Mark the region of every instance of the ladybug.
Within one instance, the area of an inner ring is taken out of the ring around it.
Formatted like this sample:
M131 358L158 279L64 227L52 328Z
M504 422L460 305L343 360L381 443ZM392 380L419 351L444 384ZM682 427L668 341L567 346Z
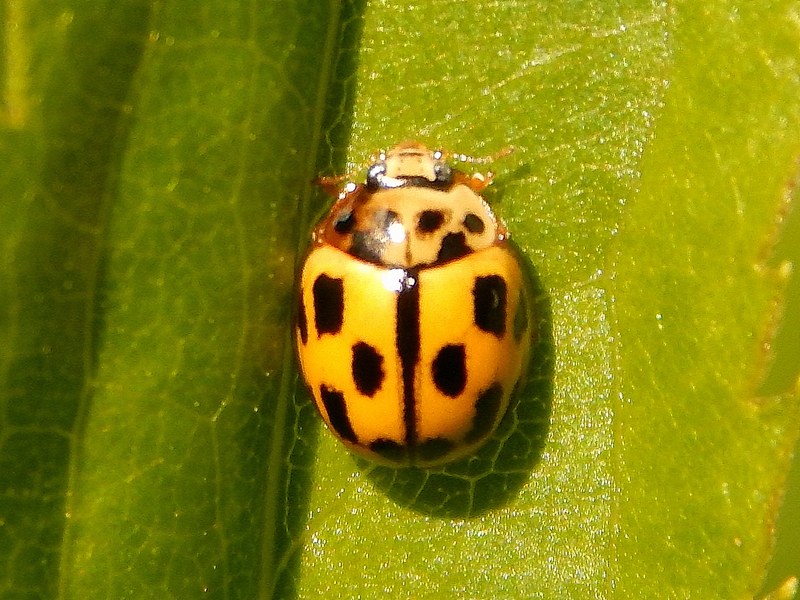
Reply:
M431 151L418 142L404 142L381 154L368 169L364 184L347 183L340 191L341 178L322 178L317 182L338 200L312 232L312 245L300 272L296 329L296 344L302 373L322 418L339 439L355 453L389 465L436 466L470 454L490 437L507 410L510 396L523 371L531 345L530 294L518 255L510 248L508 232L479 193L491 183L492 173L468 175L451 165L442 151ZM459 161L481 161L458 155Z

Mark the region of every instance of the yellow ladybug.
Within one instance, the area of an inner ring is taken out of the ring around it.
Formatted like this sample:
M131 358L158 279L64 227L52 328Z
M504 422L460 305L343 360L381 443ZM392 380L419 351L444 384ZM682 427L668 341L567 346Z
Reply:
M520 263L509 246L508 233L479 194L492 180L492 173L468 175L450 165L442 151L431 151L417 142L405 142L380 155L368 169L365 184L348 183L339 191L340 178L321 179L319 183L339 199L314 230L311 248L301 269L295 340L302 372L322 418L342 442L354 452L385 464L434 466L471 454L491 435L508 408L510 395L522 373L531 344L528 290Z

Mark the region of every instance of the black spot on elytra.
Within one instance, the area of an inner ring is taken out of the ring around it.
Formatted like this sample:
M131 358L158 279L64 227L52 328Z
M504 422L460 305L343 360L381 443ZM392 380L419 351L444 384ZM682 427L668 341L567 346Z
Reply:
M424 210L419 215L417 226L418 233L423 234L427 234L432 233L441 228L445 221L445 216L443 212L438 210Z
M385 375L383 368L383 358L374 347L363 342L359 342L352 347L352 361L351 366L353 379L359 392L366 396L371 397L379 390L383 382Z
M332 427L341 438L352 443L357 443L357 437L353 429L347 413L347 409L343 393L323 385L320 388L320 396Z
M503 389L500 383L496 382L484 391L480 393L475 405L476 412L471 429L465 437L465 442L470 443L483 439L490 434L496 423L503 398Z
M344 301L343 279L333 278L321 273L314 282L312 290L313 294L315 325L318 337L325 333L332 334L337 334L341 329L343 323Z
M452 453L455 448L455 442L446 438L438 437L425 440L418 445L416 449L416 457L419 462L424 463L437 461Z
M475 324L482 330L500 337L504 336L506 324L507 296L507 287L504 279L500 275L477 276L473 289L474 315Z
M408 461L408 455L407 448L393 440L381 438L374 441L369 444L369 449L376 454L393 463L403 463Z
M351 209L344 209L337 214L334 223L334 230L340 234L348 234L354 229L356 222L355 215Z
M301 342L304 346L308 341L308 335L307 318L302 294L300 294L298 305L297 322L297 328L300 335Z
M463 224L468 232L475 234L480 234L484 232L485 228L485 224L483 220L477 215L473 213L469 213L464 217Z
M527 297L524 291L521 292L513 322L513 334L515 342L519 343L528 328L529 321Z
M466 385L467 376L466 369L466 357L464 345L447 345L440 349L432 364L432 378L439 391L448 396L454 398L463 392Z
M465 256L473 251L467 244L465 236L463 232L454 233L450 232L442 240L438 255L435 263L440 264Z

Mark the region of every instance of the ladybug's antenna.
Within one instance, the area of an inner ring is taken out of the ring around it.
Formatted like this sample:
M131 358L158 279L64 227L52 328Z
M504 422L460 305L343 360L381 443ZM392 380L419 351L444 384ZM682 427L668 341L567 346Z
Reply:
M443 155L448 157L457 162L465 162L473 164L489 164L514 152L514 146L508 146L491 155L480 157L475 157L455 152L448 152L442 151Z
M352 192L356 184L354 184L352 175L343 175L339 176L324 176L316 178L313 183L321 187L326 193L334 198L341 199L345 193Z
M463 162L473 164L487 164L510 154L515 150L512 146L508 146L492 155L481 157L475 157L463 154L451 152L446 152L439 151L440 155L444 156L455 162ZM471 175L464 175L462 183L465 184L478 194L491 184L495 174L490 170L483 172L476 172Z
M353 182L360 178L358 174L363 169L359 168L344 175L324 176L320 176L312 182L320 186L329 195L335 198L340 198L345 194L353 191L352 186L357 185ZM371 155L368 164L373 164L378 161L386 159L386 150L381 149Z

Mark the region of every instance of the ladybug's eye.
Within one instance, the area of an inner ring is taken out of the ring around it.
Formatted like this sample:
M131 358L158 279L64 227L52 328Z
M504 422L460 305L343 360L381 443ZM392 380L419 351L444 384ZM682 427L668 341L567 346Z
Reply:
M435 181L438 183L449 183L452 179L452 170L449 164L445 162L437 162L434 166Z
M378 162L369 167L367 172L366 185L368 189L376 189L380 187L381 180L386 173L387 168L385 162Z

